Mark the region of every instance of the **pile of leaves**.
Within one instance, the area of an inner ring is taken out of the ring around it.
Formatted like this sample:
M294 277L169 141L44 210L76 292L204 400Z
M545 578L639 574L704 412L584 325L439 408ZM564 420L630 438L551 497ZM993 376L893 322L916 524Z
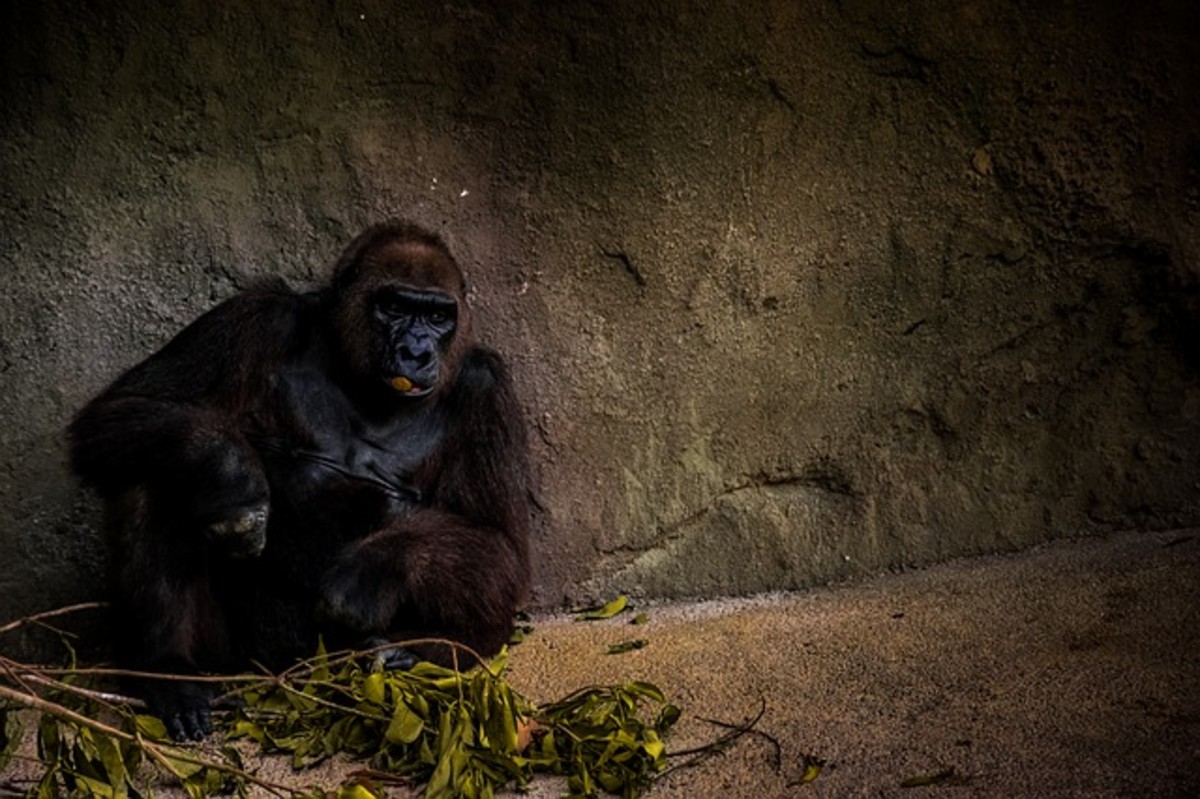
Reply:
M489 797L501 786L525 787L537 772L566 776L571 797L596 796L600 790L628 797L637 796L666 765L663 737L680 716L655 685L642 682L584 689L550 705L538 708L516 693L503 679L508 653L466 674L424 662L407 671L369 670L360 658L331 659L323 656L272 681L239 690L246 704L230 725L229 738L250 737L268 751L290 754L294 768L305 768L341 752L367 761L372 769L359 774L382 781L401 779L424 785L426 797Z
M123 698L96 688L116 673L95 669L47 669L0 657L0 772L15 758L24 736L17 723L17 709L36 717L36 763L26 763L25 774L40 769L28 792L39 799L82 796L115 799L146 796L165 779L182 787L192 799L218 794L248 795L252 785L277 795L369 799L391 782L423 787L425 797L491 797L501 787L523 788L539 772L565 777L569 797L594 797L603 792L635 798L667 767L663 739L681 714L656 686L643 682L582 689L552 704L538 706L516 693L505 680L507 652L466 672L422 663L409 670L384 670L370 653L319 654L279 675L233 677L225 700L238 709L220 716L219 743L202 748L170 742L159 719L134 713ZM289 755L293 766L303 770L338 754L352 757L365 765L351 774L351 781L333 790L277 785L246 771L240 756L249 740L265 753Z

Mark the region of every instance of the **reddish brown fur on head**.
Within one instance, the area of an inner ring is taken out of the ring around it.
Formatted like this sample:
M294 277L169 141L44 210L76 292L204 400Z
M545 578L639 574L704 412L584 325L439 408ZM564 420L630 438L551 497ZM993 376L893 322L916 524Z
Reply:
M351 370L359 377L370 378L375 368L377 343L369 322L369 300L379 289L390 286L441 292L453 298L458 308L456 331L447 351L442 354L444 364L439 392L445 390L456 374L461 354L470 341L470 314L465 300L466 288L462 273L445 244L438 236L412 223L401 221L392 221L371 226L352 241L334 267L329 290L333 305L331 313L334 330Z

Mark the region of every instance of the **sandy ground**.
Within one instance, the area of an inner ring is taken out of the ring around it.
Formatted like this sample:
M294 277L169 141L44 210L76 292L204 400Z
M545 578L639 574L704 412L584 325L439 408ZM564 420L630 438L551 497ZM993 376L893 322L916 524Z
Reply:
M670 747L680 749L700 743L720 732L699 717L741 722L767 704L758 728L778 741L781 757L776 769L773 745L763 737L747 737L720 758L667 776L651 791L654 797L910 796L932 791L974 796L1200 797L1200 530L1157 534L1130 534L1058 544L1018 555L977 558L858 584L778 597L646 607L650 622L633 628L624 617L587 625L562 617L539 619L535 633L513 651L511 681L531 699L556 697L583 684L645 679L656 682L684 708L684 716ZM604 656L608 644L632 638L647 638L646 648L620 655ZM903 781L952 769L954 774L933 787L902 788ZM798 786L806 755L827 762L815 781Z
M631 626L632 611L603 622L580 623L565 615L534 618L535 631L513 650L509 677L515 688L534 701L552 701L581 686L647 679L660 685L685 713L668 746L676 752L711 740L722 731L702 718L741 723L766 706L756 735L745 736L723 755L666 775L653 787L650 797L784 797L917 796L928 793L991 797L1200 797L1200 531L1122 535L1061 543L1017 555L976 558L846 586L751 599L643 606L648 622ZM339 784L338 766L331 764L299 777L298 784ZM263 777L297 780L284 761L260 764ZM562 783L544 779L534 784L533 797L562 796ZM619 655L604 654L610 644L645 638L645 648ZM805 762L824 761L816 780L800 784ZM935 785L905 788L902 782L941 774Z

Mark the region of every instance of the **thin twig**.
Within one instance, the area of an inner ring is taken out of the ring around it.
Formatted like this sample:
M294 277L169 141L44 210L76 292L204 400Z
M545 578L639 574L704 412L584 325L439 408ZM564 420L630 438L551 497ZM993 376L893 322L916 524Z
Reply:
M409 786L416 784L416 782L413 778L399 775L384 771L369 768L365 768L349 772L346 776L350 778L359 778L377 781L382 783Z
M76 675L102 677L122 677L173 682L203 682L214 683L237 682L253 682L263 680L261 676L242 674L219 675L205 674L188 675L114 668L72 668L50 667L26 664L20 664L20 670L50 676L59 676Z
M29 672L9 671L7 664L0 663L15 681L19 682L28 690L23 681L27 680L38 685L89 699L115 711L120 704L144 710L146 706L144 700L115 693L94 690L52 679L36 672Z
M202 674L186 675L117 668L72 668L50 667L21 663L20 670L52 676L78 675L104 677L121 677L169 681L231 683L260 682L263 676L242 674L220 675ZM500 676L490 669L486 658L470 647L448 639L430 637L391 642L363 650L343 650L327 655L321 655L299 661L278 674L274 679L284 679L323 667L332 667L368 655L400 646L435 644L445 645L466 652L494 677Z
M705 746L667 753L668 758L682 757L692 755L691 759L685 761L671 767L659 774L658 779L674 771L694 766L712 756L724 752L734 741L755 730L757 724L765 714L766 708L766 698L762 696L760 709L753 719L741 725L734 725L719 721L719 726L728 726L730 730ZM708 719L701 719L710 723L718 723Z
M768 733L753 726L762 715L761 711L759 715L751 725L739 725L715 719L699 717L701 721L726 729L735 731L741 734L750 734L759 736L772 744L774 751L774 771L779 774L782 769L782 748L778 740ZM765 711L765 698L762 705Z
M340 650L311 657L301 660L276 675L257 662L253 664L263 672L263 676L256 678L239 677L239 681L247 683L222 694L214 700L214 704L225 701L253 689L263 680L267 680L280 687L286 686L288 680L303 680L304 676L322 668L331 668L390 649L417 645L436 644L450 646L455 674L461 672L457 654L459 648L471 655L493 678L499 678L498 674L491 669L487 659L469 646L444 638L419 638L388 642L370 648L359 650ZM347 692L344 687L333 684L328 686Z
M459 668L458 651L456 648L452 648L451 653L453 670L456 677L456 684L460 708L465 707L465 700L464 696L462 675Z
M16 683L20 687L29 693L34 693L32 689L26 684L19 673L13 668L11 663L6 659L0 659L0 667L12 682Z
M314 670L318 668L334 666L369 655L395 648L435 644L449 646L454 651L461 650L472 656L476 662L494 677L500 676L491 670L487 659L471 647L452 640L438 637L429 637L387 642L364 650L341 650L323 655L319 655L301 660L286 669L277 676L282 679L290 677L297 673Z
M108 608L108 602L84 602L20 618L1 626L0 633L8 632L29 623L68 614L82 610Z
M341 705L331 701L307 694L285 681L279 681L275 684L285 692L295 695L313 703L334 709L338 711L381 722L387 723L390 719L380 715L367 713L359 710Z

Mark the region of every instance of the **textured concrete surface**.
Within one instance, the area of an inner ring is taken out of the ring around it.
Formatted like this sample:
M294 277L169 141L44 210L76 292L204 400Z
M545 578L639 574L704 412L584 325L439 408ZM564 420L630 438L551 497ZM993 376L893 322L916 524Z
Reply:
M94 506L65 473L62 426L89 396L192 319L259 276L278 275L300 288L320 279L341 247L365 224L403 214L441 231L464 263L486 337L510 357L532 430L542 510L538 519L538 602L546 607L622 591L684 598L789 589L1088 532L1200 524L1200 388L1196 326L1200 297L1200 13L1193 1L1048 3L1001 0L718 0L515 2L392 0L140 3L13 0L0 9L0 618L96 597L104 568Z
M682 704L684 716L670 749L698 745L721 731L699 720L700 716L739 723L767 705L758 729L779 741L778 768L771 742L748 735L724 755L667 776L652 792L653 797L817 797L941 795L995 797L1190 797L1200 795L1200 530L1057 543L1017 556L986 556L845 586L756 599L649 607L649 624L630 627L627 615L605 622L583 624L562 616L538 619L536 632L512 654L512 682L530 697L556 697L585 684L649 678ZM901 788L903 780L953 769L953 775L935 787ZM806 755L827 761L819 776L808 785L796 786ZM632 638L647 638L646 648L614 657L603 654L609 644ZM539 795L558 795L546 784Z

